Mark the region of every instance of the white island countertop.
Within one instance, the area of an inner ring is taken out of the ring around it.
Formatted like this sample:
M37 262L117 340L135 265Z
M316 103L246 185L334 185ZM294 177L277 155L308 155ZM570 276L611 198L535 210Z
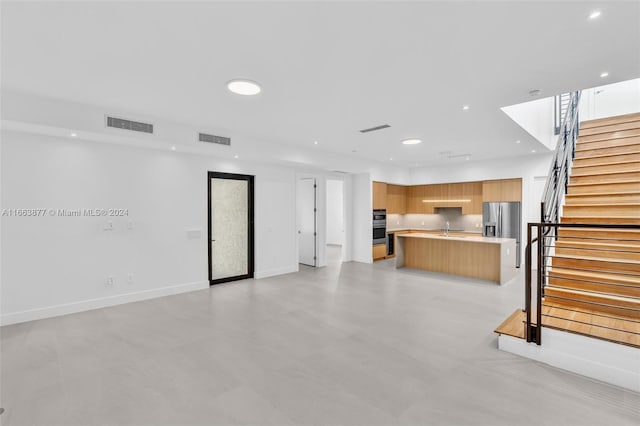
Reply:
M485 237L479 235L459 236L446 236L441 234L425 233L420 233L416 232L416 233L401 234L397 235L397 238L422 238L441 239L454 241L473 242L489 243L496 244L500 244L511 243L516 241L515 239L507 238Z

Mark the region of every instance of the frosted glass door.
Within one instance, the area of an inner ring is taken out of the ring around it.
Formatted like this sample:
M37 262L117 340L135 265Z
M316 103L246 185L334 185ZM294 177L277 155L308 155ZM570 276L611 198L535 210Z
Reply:
M209 280L228 280L235 277L242 277L250 274L249 261L249 181L244 179L210 178L210 265L211 271Z

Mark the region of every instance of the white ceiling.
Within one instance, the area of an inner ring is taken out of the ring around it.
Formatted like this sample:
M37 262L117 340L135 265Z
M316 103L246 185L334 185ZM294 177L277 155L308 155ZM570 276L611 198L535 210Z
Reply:
M266 142L290 144L352 156L409 167L450 161L437 153L471 154L473 160L524 155L535 149L546 149L500 111L500 107L530 100L529 89L542 89L542 96L640 77L640 3L636 2L296 2L95 2L2 2L2 88L27 92L116 109L124 109L224 131L230 137L239 132ZM227 92L225 82L236 77L247 77L262 83L263 94L247 99ZM364 135L357 130L387 123L392 128ZM415 146L401 146L401 138L418 137L425 142ZM594 9L602 10L602 17L590 22L586 16ZM610 72L606 81L600 78L601 71Z

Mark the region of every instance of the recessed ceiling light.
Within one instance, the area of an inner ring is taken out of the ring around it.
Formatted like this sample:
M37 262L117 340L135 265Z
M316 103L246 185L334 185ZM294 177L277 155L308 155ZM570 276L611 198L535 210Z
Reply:
M468 160L466 161L470 160L470 156L466 156L465 159L466 160Z
M253 81L245 79L235 79L227 82L227 88L232 92L241 95L249 96L256 95L261 92L261 88L259 84Z
M592 20L597 18L601 16L601 11L597 10L592 12L591 12L588 17L588 18Z
M314 145L318 145L318 141L314 141Z
M176 146L171 146L171 150L174 151L176 151Z
M390 161L393 161L393 158L389 158Z
M514 143L519 144L522 142L520 140L515 140L517 141Z
M530 151L533 153L537 152L536 151L535 149Z
M604 78L608 76L609 74L609 73L605 71L606 72L602 72L600 75L601 78Z
M466 111L467 109L468 111L470 107L469 105L465 105L461 108Z
M76 136L77 138L77 134L75 133L71 133L70 136L75 138Z
M234 158L237 159L240 157L236 154L235 156L234 154Z
M408 139L402 140L402 144L407 145L413 145L420 144L422 141L419 139L412 138Z

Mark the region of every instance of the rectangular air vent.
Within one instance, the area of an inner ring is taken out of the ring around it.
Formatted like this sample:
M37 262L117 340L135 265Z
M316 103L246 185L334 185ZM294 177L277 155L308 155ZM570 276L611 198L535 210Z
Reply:
M382 125L381 125L365 129L359 131L362 133L364 133L380 130L391 127L390 125L386 124Z
M107 116L107 127L109 127L152 134L153 134L154 128L153 124L146 123L134 121L130 120Z
M231 139L227 137L212 135L203 133L199 133L199 141L202 142L212 143L217 144L229 146L231 142Z

